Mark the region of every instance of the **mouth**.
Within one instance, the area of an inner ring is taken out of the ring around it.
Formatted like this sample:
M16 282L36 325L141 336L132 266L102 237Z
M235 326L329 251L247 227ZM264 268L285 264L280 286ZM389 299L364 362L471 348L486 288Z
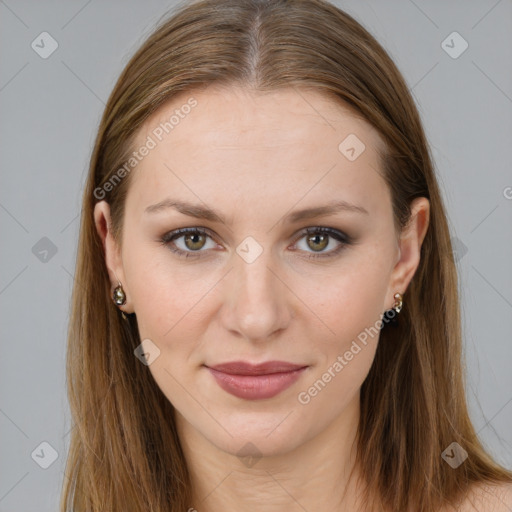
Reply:
M250 400L266 399L274 397L288 388L299 379L308 366L280 361L271 361L259 364L253 364L241 361L228 362L212 366L205 366L214 378L217 384L225 391L239 398Z

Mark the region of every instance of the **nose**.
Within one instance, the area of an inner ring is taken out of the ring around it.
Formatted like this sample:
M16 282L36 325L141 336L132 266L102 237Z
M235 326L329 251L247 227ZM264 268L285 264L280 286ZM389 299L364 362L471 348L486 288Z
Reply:
M233 335L252 342L262 342L274 339L277 333L286 329L294 315L294 307L293 294L287 285L284 273L273 260L269 251L263 251L256 260L249 263L237 255L234 255L234 267L227 277L223 285L224 300L222 314L223 326Z

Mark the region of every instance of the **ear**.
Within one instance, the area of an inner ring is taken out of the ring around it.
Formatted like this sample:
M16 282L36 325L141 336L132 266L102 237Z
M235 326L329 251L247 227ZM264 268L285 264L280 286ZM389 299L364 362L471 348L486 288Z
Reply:
M427 232L430 216L430 203L428 199L423 196L414 200L411 204L411 214L409 222L404 228L400 236L399 243L399 257L391 275L388 300L390 305L395 303L394 294L398 292L404 294L418 267L420 262L420 256L421 246Z
M106 201L98 201L94 208L94 218L96 229L101 239L104 249L105 261L109 276L112 291L121 283L127 298L126 303L120 307L125 313L132 313L130 301L130 295L126 281L122 262L121 249L112 234L111 226L110 207Z

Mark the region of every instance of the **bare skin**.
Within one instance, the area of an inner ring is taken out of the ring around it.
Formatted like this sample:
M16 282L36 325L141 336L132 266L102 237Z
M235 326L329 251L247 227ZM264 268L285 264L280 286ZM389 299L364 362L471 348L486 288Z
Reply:
M447 507L439 512L512 512L512 483L490 484L477 483L471 488L467 496L458 507Z
M395 292L405 293L420 261L420 250L429 222L429 201L422 197L413 202L411 223L402 234L395 233L389 191L379 172L378 150L383 142L371 126L319 92L289 89L263 94L237 88L211 88L177 97L154 113L137 136L136 147L144 143L155 127L193 96L198 104L136 167L127 198L121 247L111 236L109 204L101 200L95 207L95 221L106 248L106 261L113 287L119 278L128 297L122 311L136 313L141 339L151 339L161 353L148 367L159 387L175 407L179 434L193 479L193 502L189 505L200 512L255 510L262 512L357 510L360 492L355 488L354 443L359 417L359 393L374 358L379 336L369 337L352 358L345 357L361 333L378 324L383 312L393 306ZM294 384L271 399L243 400L221 389L205 366L240 359L253 362L282 360L309 366ZM192 218L169 207L149 214L144 209L169 198L216 209L226 222ZM294 211L342 200L365 209L367 213L347 211L290 223L285 217ZM178 256L160 241L167 232L186 227L205 227L209 234L174 239L174 247L191 254L188 258ZM341 243L331 236L309 239L304 228L328 227L352 237L352 243ZM337 147L351 133L366 146L353 162ZM237 251L238 247L262 248L262 252L249 264ZM331 367L331 379L318 393L307 392ZM346 363L340 371L332 369L339 355ZM242 447L252 459L237 456ZM257 245L241 244L251 236ZM332 257L308 257L331 253Z

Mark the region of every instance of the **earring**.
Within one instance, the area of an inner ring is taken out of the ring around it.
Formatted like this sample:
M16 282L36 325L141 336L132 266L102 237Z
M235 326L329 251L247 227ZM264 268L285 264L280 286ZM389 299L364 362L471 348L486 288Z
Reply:
M118 282L118 286L114 289L112 297L115 304L118 306L124 305L126 302L126 295L122 286L120 282Z
M392 324L395 328L398 324L397 314L398 315L402 309L403 303L403 295L397 292L394 296L395 302L392 309L386 311L383 318L382 322L381 329L383 328L385 324Z
M396 313L400 313L403 303L403 296L399 293L398 292L394 295L395 301L393 308L396 312Z

